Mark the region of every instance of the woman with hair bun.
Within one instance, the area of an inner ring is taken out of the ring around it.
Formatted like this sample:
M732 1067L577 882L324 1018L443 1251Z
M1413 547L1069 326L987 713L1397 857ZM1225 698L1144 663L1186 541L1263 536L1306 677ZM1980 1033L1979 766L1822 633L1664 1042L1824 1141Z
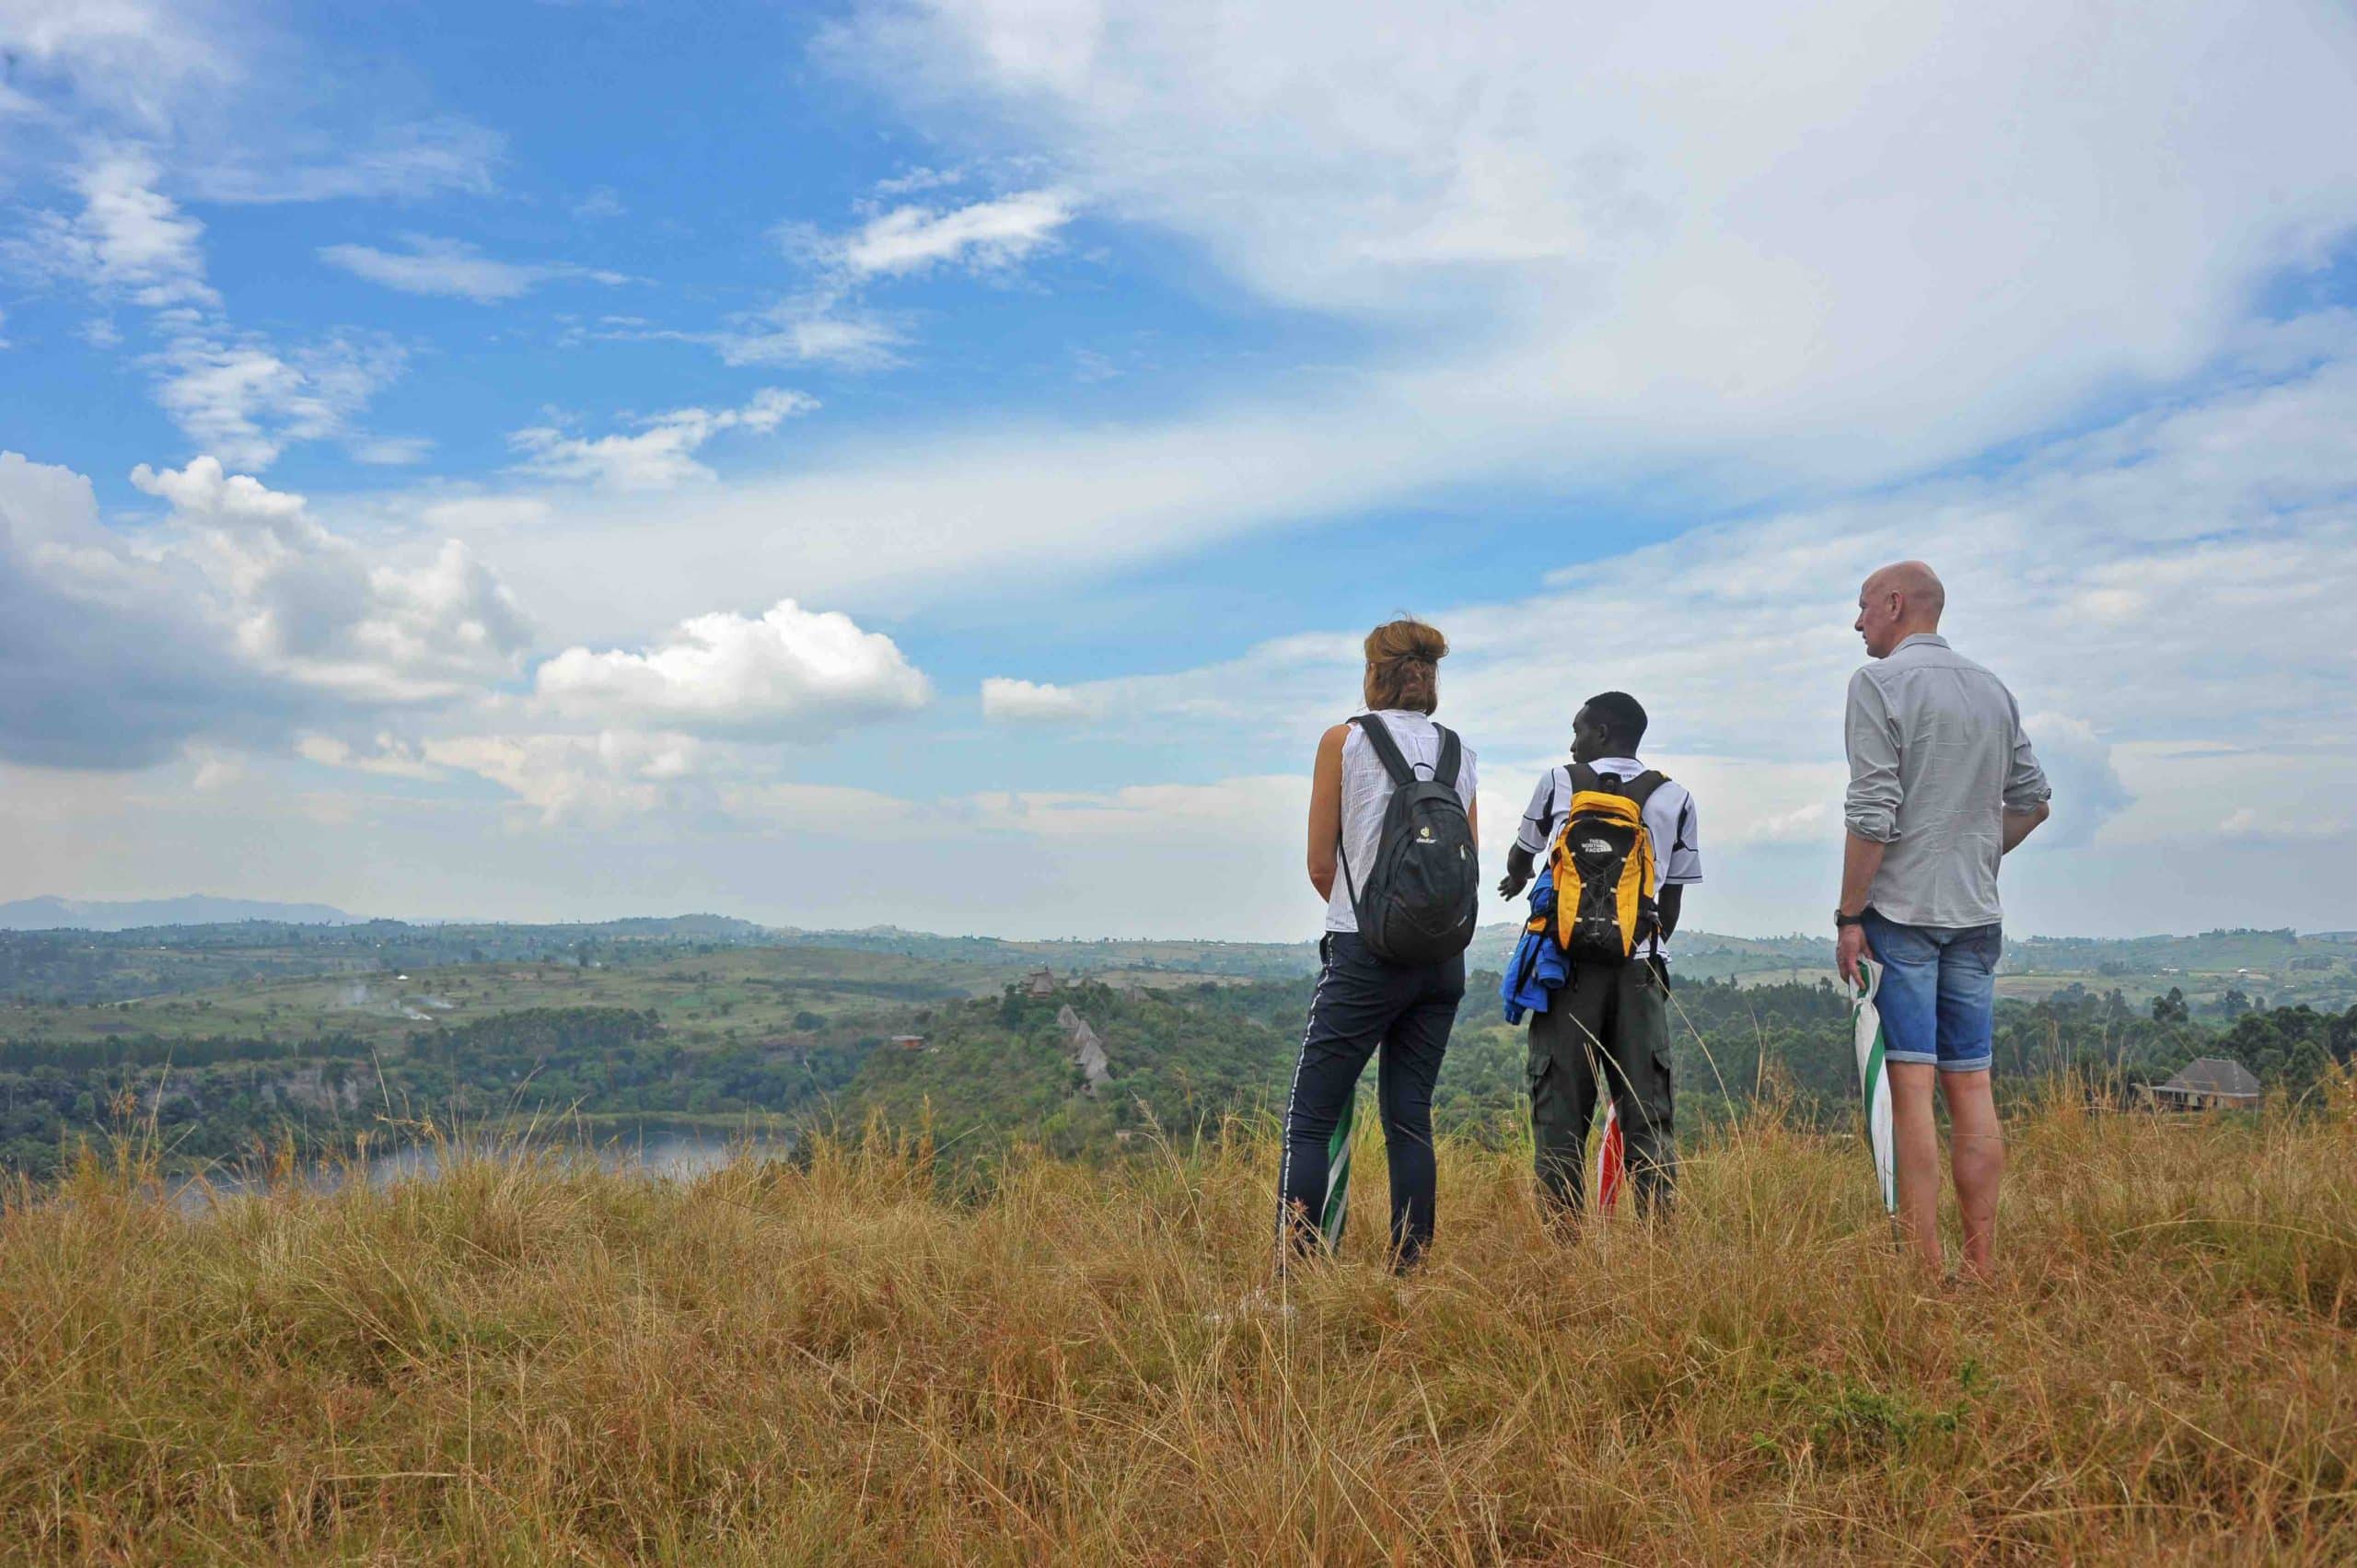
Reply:
M1369 1057L1379 1051L1378 1098L1390 1177L1392 1262L1403 1271L1416 1262L1434 1234L1435 1182L1431 1109L1436 1077L1465 984L1463 947L1470 940L1477 880L1476 753L1431 718L1437 706L1437 663L1449 650L1439 630L1411 618L1376 626L1364 642L1364 713L1324 732L1316 755L1307 835L1308 878L1327 906L1320 973L1289 1096L1281 1175L1281 1262L1338 1244L1346 1213L1350 1111L1357 1081ZM1436 900L1445 908L1438 919L1422 918Z

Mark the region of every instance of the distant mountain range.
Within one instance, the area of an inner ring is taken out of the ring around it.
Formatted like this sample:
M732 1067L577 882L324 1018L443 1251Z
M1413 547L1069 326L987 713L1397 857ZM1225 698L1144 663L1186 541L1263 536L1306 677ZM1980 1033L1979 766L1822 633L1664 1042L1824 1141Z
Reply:
M307 925L340 925L360 923L360 918L324 904L278 902L192 895L172 899L133 900L83 900L47 896L0 903L0 929L25 931L71 929L112 932L149 926L221 924L261 920Z

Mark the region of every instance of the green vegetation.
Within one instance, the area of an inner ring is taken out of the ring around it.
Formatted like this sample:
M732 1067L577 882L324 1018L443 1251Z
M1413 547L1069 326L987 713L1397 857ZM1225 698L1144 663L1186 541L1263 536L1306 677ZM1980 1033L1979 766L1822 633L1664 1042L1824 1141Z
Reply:
M2004 1276L1991 1288L1941 1288L1893 1251L1855 1141L1757 1114L1696 1140L1677 1223L1550 1233L1529 1202L1524 1148L1445 1142L1439 1243L1415 1281L1394 1282L1357 1225L1341 1258L1269 1289L1271 1141L1232 1122L1107 1168L1018 1156L981 1192L946 1202L925 1147L873 1137L674 1185L535 1161L466 1161L431 1182L238 1200L196 1214L167 1203L136 1157L0 1205L0 1534L25 1561L174 1564L310 1562L2347 1562L2356 1558L2357 1085L2339 1074L2318 1115L2167 1119L2090 1114L2073 1093L2014 1121ZM1383 1163L1362 1156L1363 1211L1381 1212Z
M954 1163L992 1162L1028 1139L1063 1156L1116 1158L1157 1132L1178 1135L1281 1105L1312 981L1306 967L1265 979L1181 971L1184 944L1013 944L871 932L841 947L807 936L627 922L598 928L563 958L262 976L215 989L116 1003L0 1006L0 1165L47 1178L70 1160L75 1143L134 1122L153 1124L174 1168L331 1154L410 1136L419 1123L573 1115L605 1120L758 1117L842 1128L878 1113L898 1127L931 1126ZM2010 1096L2058 1071L2083 1072L2115 1104L2201 1054L2234 1056L2295 1103L2305 1103L2328 1065L2350 1059L2352 1014L2230 988L2218 1001L2176 986L2151 995L2047 975L2030 996L1999 1004L1999 1083ZM1766 1098L1806 1125L1841 1125L1852 1096L1846 1005L1827 976L1741 966L1790 963L1805 946L1697 937L1672 993L1681 1124L1699 1129ZM1489 1142L1510 1135L1523 1110L1524 1033L1500 1021L1493 974L1472 978L1435 1104L1442 1126ZM1044 996L1029 993L1037 947L1082 951L1118 967L1059 972ZM1109 1059L1102 1082L1086 1085L1060 1013L1068 1005L1097 1035ZM2336 944L2290 942L2279 932L2215 935L2234 958L2270 942L2302 961ZM253 951L212 927L189 951L207 962ZM123 952L180 954L148 933ZM1202 943L1196 962L1239 950ZM417 928L437 942L470 928ZM1291 949L1244 952L1248 966Z

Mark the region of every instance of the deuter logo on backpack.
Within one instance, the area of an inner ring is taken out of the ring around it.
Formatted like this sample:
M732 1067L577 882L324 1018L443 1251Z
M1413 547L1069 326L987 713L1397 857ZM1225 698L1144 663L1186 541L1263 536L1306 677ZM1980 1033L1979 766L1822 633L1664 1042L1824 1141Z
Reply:
M1456 788L1463 751L1457 735L1435 725L1440 748L1433 779L1418 779L1380 717L1369 713L1354 718L1393 782L1373 863L1363 883L1354 880L1345 850L1341 866L1363 942L1376 958L1400 967L1435 963L1462 953L1471 941L1478 913L1480 869L1469 820Z
M1654 894L1655 851L1643 808L1666 776L1650 770L1625 782L1576 762L1571 770L1573 792L1568 816L1550 852L1555 894L1554 936L1574 963L1623 965L1659 927ZM1548 917L1535 915L1526 930L1545 930Z

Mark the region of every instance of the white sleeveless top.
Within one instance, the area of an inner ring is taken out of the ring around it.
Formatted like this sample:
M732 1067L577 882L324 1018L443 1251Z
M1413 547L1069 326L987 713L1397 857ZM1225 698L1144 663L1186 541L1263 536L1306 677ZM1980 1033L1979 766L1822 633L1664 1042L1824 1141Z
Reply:
M1324 925L1328 932L1355 933L1358 928L1351 887L1363 887L1376 857L1383 819L1395 785L1361 726L1350 726L1341 756L1341 848L1347 874L1338 866ZM1377 714L1418 778L1434 778L1438 759L1439 742L1434 719L1421 713L1385 709ZM1477 795L1476 753L1459 736L1460 763L1455 789L1469 808Z

